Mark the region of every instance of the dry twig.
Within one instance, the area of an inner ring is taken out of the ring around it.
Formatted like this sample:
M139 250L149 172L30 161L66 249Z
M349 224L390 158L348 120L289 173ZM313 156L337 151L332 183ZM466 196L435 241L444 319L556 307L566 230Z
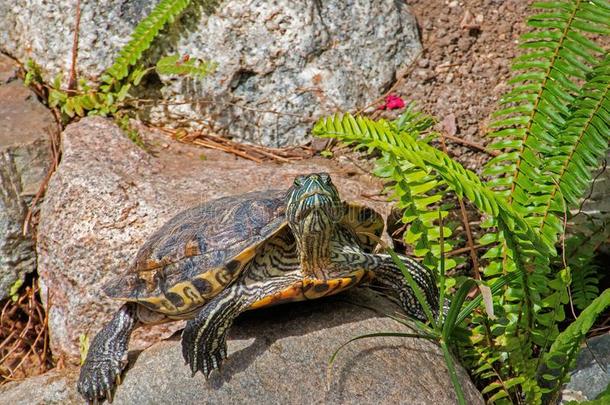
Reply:
M52 367L51 360L48 351L48 306L45 312L39 298L39 288L36 280L33 280L32 285L25 288L15 301L8 299L3 307L0 317L0 385L10 381L20 380L29 376L39 374L44 372Z
M452 141L458 143L480 150L490 155L495 157L500 155L502 153L499 151L490 149L478 143L466 140L452 135L444 134L444 138Z
M76 72L77 68L78 49L79 37L80 25L81 13L80 0L76 0L75 20L75 24L73 37L72 56L70 72L68 87L68 91L72 92L77 89L77 76Z
M177 140L184 143L188 143L233 154L242 158L261 163L264 161L273 161L283 163L288 163L292 161L305 159L313 155L312 149L305 146L284 148L278 148L266 147L258 145L239 143L218 135L209 132L197 131L186 134L182 131L166 128L156 128L168 134Z
M473 239L468 217L464 202L462 198L458 197L458 200L462 217L462 220L467 237L467 244L470 255L472 262L473 271L476 279L481 280L481 275L479 269L478 257ZM441 143L443 151L448 155L448 150L445 141L444 133L440 132L439 135L439 139Z

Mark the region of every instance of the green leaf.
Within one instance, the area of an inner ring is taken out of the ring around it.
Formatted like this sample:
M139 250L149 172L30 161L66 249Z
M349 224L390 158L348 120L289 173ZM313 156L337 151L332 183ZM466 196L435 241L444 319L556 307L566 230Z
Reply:
M19 291L23 284L23 280L21 279L17 279L11 286L9 290L9 297L10 295L12 301L16 303L19 298Z

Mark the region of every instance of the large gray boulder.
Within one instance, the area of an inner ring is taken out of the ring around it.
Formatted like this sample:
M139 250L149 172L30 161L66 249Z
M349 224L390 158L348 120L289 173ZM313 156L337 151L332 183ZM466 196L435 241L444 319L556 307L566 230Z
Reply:
M124 376L123 384L118 387L113 404L407 404L456 404L456 397L439 347L426 340L409 338L377 338L360 340L349 344L340 352L332 368L328 368L328 362L334 351L351 338L362 334L385 331L408 332L413 331L378 313L353 304L360 303L391 313L398 309L384 300L360 289L343 295L311 302L286 305L246 313L239 318L229 333L228 356L220 373L214 372L208 381L199 373L194 377L183 361L178 336L155 345L139 354L132 352L130 366ZM0 389L0 394L6 403L74 403L80 401L75 389L77 375L74 370L52 372L17 383L11 383ZM483 399L462 368L458 366L458 375L468 404L484 404Z
M17 65L9 58L0 54L0 239L0 301L8 296L11 286L24 279L25 275L36 269L36 258L31 230L24 235L24 223L30 203L46 176L51 160L49 142L49 134L54 128L54 120L52 115L37 99L35 94L24 86L23 82L17 78Z
M415 21L402 1L364 0L351 1L230 0L222 2L210 16L203 5L214 1L194 2L179 21L168 30L148 56L153 63L160 55L177 54L218 62L216 73L202 80L168 77L150 81L137 93L146 98L164 97L166 102L153 104L148 116L152 121L174 125L209 127L236 139L276 146L301 143L307 138L312 122L321 115L366 105L387 89L421 49ZM75 2L70 0L47 1L26 0L19 2L0 2L0 48L23 61L31 57L42 66L47 80L62 72L66 81L71 65ZM81 2L81 22L78 70L80 75L93 79L110 65L137 23L149 13L156 1L134 1L120 0L109 2Z
M175 214L189 207L213 198L258 190L289 187L296 175L317 171L329 171L345 199L355 200L385 212L389 206L385 202L373 201L366 197L380 188L379 184L352 163L339 163L326 159L318 158L281 165L274 163L259 164L219 152L178 143L165 136L142 130L143 137L161 149L157 157L147 153L131 142L111 120L96 117L84 119L67 127L62 136L62 161L51 179L41 208L37 245L39 274L43 300L50 300L49 324L51 347L54 355L77 361L79 354L79 335L84 334L92 337L121 303L104 298L100 287L128 265L139 248L152 233ZM140 330L134 337L135 345L140 347L172 332L182 325L176 322L173 326Z

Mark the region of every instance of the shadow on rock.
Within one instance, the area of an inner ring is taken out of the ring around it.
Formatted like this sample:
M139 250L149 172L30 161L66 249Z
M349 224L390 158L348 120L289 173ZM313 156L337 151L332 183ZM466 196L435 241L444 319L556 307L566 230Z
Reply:
M213 371L206 382L211 389L220 389L226 383L230 382L233 376L245 371L276 342L285 338L303 336L337 327L349 323L357 323L373 318L384 318L383 312L389 313L401 310L395 305L365 288L358 288L347 293L310 301L284 304L273 307L260 309L242 314L236 320L228 335L228 340L249 340L254 339L251 344L242 349L230 353L223 363L220 372ZM131 350L128 359L129 363L125 371L127 374L133 368L143 350ZM177 331L166 341L181 341L181 331ZM380 312L359 305L376 306Z

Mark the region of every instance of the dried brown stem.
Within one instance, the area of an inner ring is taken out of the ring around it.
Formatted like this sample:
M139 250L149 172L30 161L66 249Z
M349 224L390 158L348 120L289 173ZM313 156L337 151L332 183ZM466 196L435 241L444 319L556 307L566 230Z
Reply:
M15 301L8 299L0 314L0 358L0 385L9 381L19 380L28 376L44 372L51 366L48 355L48 308L45 313L39 299L39 288L34 280L32 285L25 288Z
M78 49L80 25L81 13L80 0L76 0L75 21L74 33L73 37L72 56L68 88L69 93L73 92L77 87L77 76L76 72L77 68Z
M274 161L283 163L287 163L297 160L301 160L312 155L312 151L307 147L274 148L257 145L239 143L213 133L193 132L186 135L179 136L179 131L166 128L156 128L168 134L180 142L184 143L188 143L233 154L242 158L260 163L264 161ZM297 153L296 149L301 149Z
M467 238L467 244L470 255L472 262L472 266L475 278L481 281L481 275L479 269L478 257L476 251L473 239L468 217L467 213L463 199L458 196L458 202L459 202L462 219ZM439 139L441 143L443 151L448 155L448 150L445 141L445 135L442 133L439 134Z
M457 137L447 134L443 134L444 138L445 138L454 142L462 144L482 151L495 157L500 155L502 153L499 151L490 149L478 143L470 141Z
M468 252L470 252L473 248L476 250L483 248L486 245L474 245L473 247L469 246L452 250L452 251L445 253L446 257L458 255Z

